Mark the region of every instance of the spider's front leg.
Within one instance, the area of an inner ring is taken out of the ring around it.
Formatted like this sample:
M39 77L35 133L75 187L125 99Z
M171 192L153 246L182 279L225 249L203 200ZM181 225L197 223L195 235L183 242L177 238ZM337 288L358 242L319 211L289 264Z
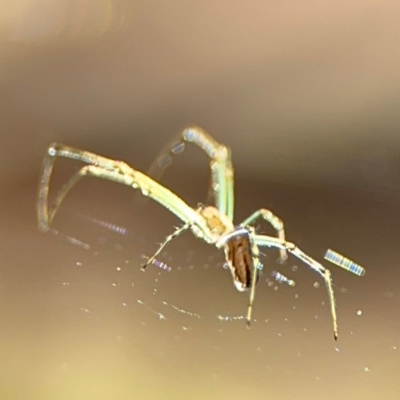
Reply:
M285 237L284 226L282 220L275 215L268 209L263 208L257 211L256 211L241 223L242 227L243 226L253 225L255 221L259 218L263 218L267 222L274 228L280 240L285 241ZM280 261L285 261L288 257L287 253L286 248L280 248Z
M50 208L48 204L48 197L50 186L50 181L54 166L54 163L57 157L63 157L73 159L96 167L108 172L122 170L128 166L124 163L106 158L83 150L76 149L56 143L52 143L47 150L42 166L42 170L39 187L37 206L37 210L39 229L44 232L48 231L55 215L64 198L71 188L84 176L91 173L87 166L80 169L58 192Z
M143 195L151 198L170 211L174 214L186 224L196 226L197 237L209 240L211 233L204 218L195 210L185 203L182 199L166 188L139 171L135 170L123 162L110 159L91 153L81 150L58 144L53 144L49 147L43 162L42 175L40 181L37 206L39 229L43 231L47 231L58 209L66 195L84 176L91 176L116 182L141 191ZM73 159L88 164L75 173L65 185L58 192L55 199L50 208L48 205L48 197L50 180L56 157L63 157Z
M299 259L309 266L313 270L323 277L326 285L329 297L332 318L334 335L334 339L337 340L338 335L337 318L335 301L333 288L332 283L331 274L329 270L324 267L319 263L301 250L294 244L277 238L261 235L255 235L254 240L258 246L264 246L281 249L285 249Z

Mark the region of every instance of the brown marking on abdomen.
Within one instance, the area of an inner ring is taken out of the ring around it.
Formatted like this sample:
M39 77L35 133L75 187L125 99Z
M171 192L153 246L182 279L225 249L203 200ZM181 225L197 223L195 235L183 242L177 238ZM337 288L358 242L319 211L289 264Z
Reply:
M248 289L251 287L253 267L253 259L251 249L251 243L248 234L243 234L239 235L236 235L227 241L225 248L225 258L231 270L234 282L238 290L243 291Z

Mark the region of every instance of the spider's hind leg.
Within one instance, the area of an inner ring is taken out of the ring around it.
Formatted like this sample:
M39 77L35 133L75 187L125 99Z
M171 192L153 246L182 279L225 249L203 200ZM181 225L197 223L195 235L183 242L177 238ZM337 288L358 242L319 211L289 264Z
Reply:
M248 308L247 312L246 321L247 327L249 328L251 323L253 306L255 297L256 287L259 270L259 263L260 265L259 256L259 250L256 242L254 238L254 230L255 229L251 228L249 237L251 245L251 250L253 265L252 277Z
M334 335L334 339L337 340L338 335L337 318L335 301L331 275L330 271L324 267L318 262L298 248L295 244L271 237L263 235L255 235L255 241L258 246L265 246L273 248L285 249L302 261L323 278L325 282L328 293L332 318Z
M270 210L263 208L256 211L240 224L244 226L252 225L259 218L263 218L267 222L276 230L277 236L280 240L285 241L285 237L284 226L282 220L271 212ZM280 261L285 261L288 257L286 248L279 248L280 256Z

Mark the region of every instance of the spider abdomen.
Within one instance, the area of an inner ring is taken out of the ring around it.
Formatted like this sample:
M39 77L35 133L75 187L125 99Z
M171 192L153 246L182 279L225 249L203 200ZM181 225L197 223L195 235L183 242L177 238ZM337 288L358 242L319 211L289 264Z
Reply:
M250 288L252 283L253 263L252 246L248 232L242 233L233 236L225 243L225 258L231 272L235 286L239 291L244 291Z

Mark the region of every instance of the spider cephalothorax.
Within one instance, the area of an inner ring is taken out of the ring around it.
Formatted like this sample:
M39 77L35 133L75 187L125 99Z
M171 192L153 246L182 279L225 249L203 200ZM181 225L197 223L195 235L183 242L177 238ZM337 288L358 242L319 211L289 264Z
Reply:
M233 222L234 207L233 170L229 149L216 141L199 127L191 126L186 128L163 149L146 174L132 168L126 163L110 159L85 151L54 143L49 147L43 163L37 206L39 230L47 231L63 199L70 189L84 176L92 176L117 182L141 191L143 195L156 201L177 216L184 224L167 237L152 257L148 259L142 270L153 261L167 243L190 228L195 236L220 249L224 249L227 264L231 272L235 286L240 292L250 288L249 302L246 319L248 325L250 324L257 280L259 272L259 247L264 246L279 249L281 260L286 260L288 251L301 260L324 279L328 292L333 323L334 337L337 338L337 323L335 305L330 272L319 263L307 255L296 246L286 240L282 221L269 210L261 209L253 213L236 228ZM173 155L182 152L186 143L192 143L203 149L210 159L211 179L211 189L215 202L212 206L201 206L196 209L191 207L172 191L161 185L158 181ZM64 157L77 160L86 164L60 189L51 207L48 207L48 196L50 180L56 157ZM276 237L256 234L252 226L260 217L271 225L276 232Z
M214 238L213 243L215 243L224 235L228 233L233 231L234 228L233 223L227 216L219 211L216 207L210 206L204 206L202 205L195 210L203 217L210 231L212 237Z

